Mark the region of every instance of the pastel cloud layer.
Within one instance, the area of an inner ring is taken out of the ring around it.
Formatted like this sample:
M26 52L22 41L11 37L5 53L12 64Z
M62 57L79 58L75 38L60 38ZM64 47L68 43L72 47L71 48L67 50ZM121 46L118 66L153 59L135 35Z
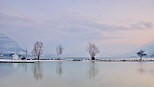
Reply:
M55 47L61 43L65 49L64 56L88 56L86 49L88 42L92 42L96 44L100 49L102 53L98 56L112 56L128 52L146 43L148 43L154 40L154 16L153 18L154 13L153 9L154 9L154 0L110 0L112 1L106 0L77 0L75 1L69 0L15 0L11 1L7 0L0 0L0 32L7 35L11 37L19 43L23 48L28 48L31 52L34 41L40 41L44 42L44 49L45 53L49 53L56 54Z

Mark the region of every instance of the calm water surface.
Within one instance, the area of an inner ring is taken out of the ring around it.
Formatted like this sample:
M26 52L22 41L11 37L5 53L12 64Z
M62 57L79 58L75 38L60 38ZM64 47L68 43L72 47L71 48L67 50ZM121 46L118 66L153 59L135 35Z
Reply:
M134 63L128 62L90 62L85 61L81 62L57 61L53 61L55 62L47 62L27 63L0 63L0 87L154 87L154 62L132 62Z

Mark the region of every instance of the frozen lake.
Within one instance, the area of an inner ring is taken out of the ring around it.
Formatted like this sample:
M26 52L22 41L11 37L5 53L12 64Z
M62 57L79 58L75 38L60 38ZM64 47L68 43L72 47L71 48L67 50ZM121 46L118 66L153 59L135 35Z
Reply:
M0 63L0 87L154 87L154 62L101 62L81 61L53 61L51 62L46 62L26 63Z

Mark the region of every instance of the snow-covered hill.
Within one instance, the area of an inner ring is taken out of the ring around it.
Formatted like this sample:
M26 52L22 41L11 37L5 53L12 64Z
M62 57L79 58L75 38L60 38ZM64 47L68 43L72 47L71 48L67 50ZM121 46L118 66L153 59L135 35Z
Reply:
M18 44L18 43L7 36L3 34L0 34L0 52L6 52L10 51L15 52L23 52L24 51Z
M153 41L149 43L144 45L145 46L143 46L139 48L145 50L145 54L146 52L149 57L154 57L154 41Z
M136 56L137 57L136 53L140 50L144 50L147 55L147 57L154 57L154 41L150 42L144 45L137 48L132 51L127 53L128 54L123 54L126 56L130 56L128 57L133 56L131 57L135 56L134 57Z

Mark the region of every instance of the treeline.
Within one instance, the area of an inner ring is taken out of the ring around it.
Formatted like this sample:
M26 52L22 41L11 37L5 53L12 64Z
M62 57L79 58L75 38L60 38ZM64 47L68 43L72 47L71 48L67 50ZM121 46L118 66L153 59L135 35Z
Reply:
M32 53L31 51L32 55L36 58L34 59L38 59L39 60L41 55L43 54L43 42L36 41L34 44L34 47ZM95 56L100 53L100 52L97 46L93 43L89 43L87 49L86 49L89 54L91 58L91 60L95 60ZM58 59L60 59L60 58L63 53L64 47L63 49L62 45L60 45L56 47L56 50ZM144 50L140 50L136 53L137 55L137 57L138 55L140 59L138 60L142 61L144 56L148 56L147 55Z

